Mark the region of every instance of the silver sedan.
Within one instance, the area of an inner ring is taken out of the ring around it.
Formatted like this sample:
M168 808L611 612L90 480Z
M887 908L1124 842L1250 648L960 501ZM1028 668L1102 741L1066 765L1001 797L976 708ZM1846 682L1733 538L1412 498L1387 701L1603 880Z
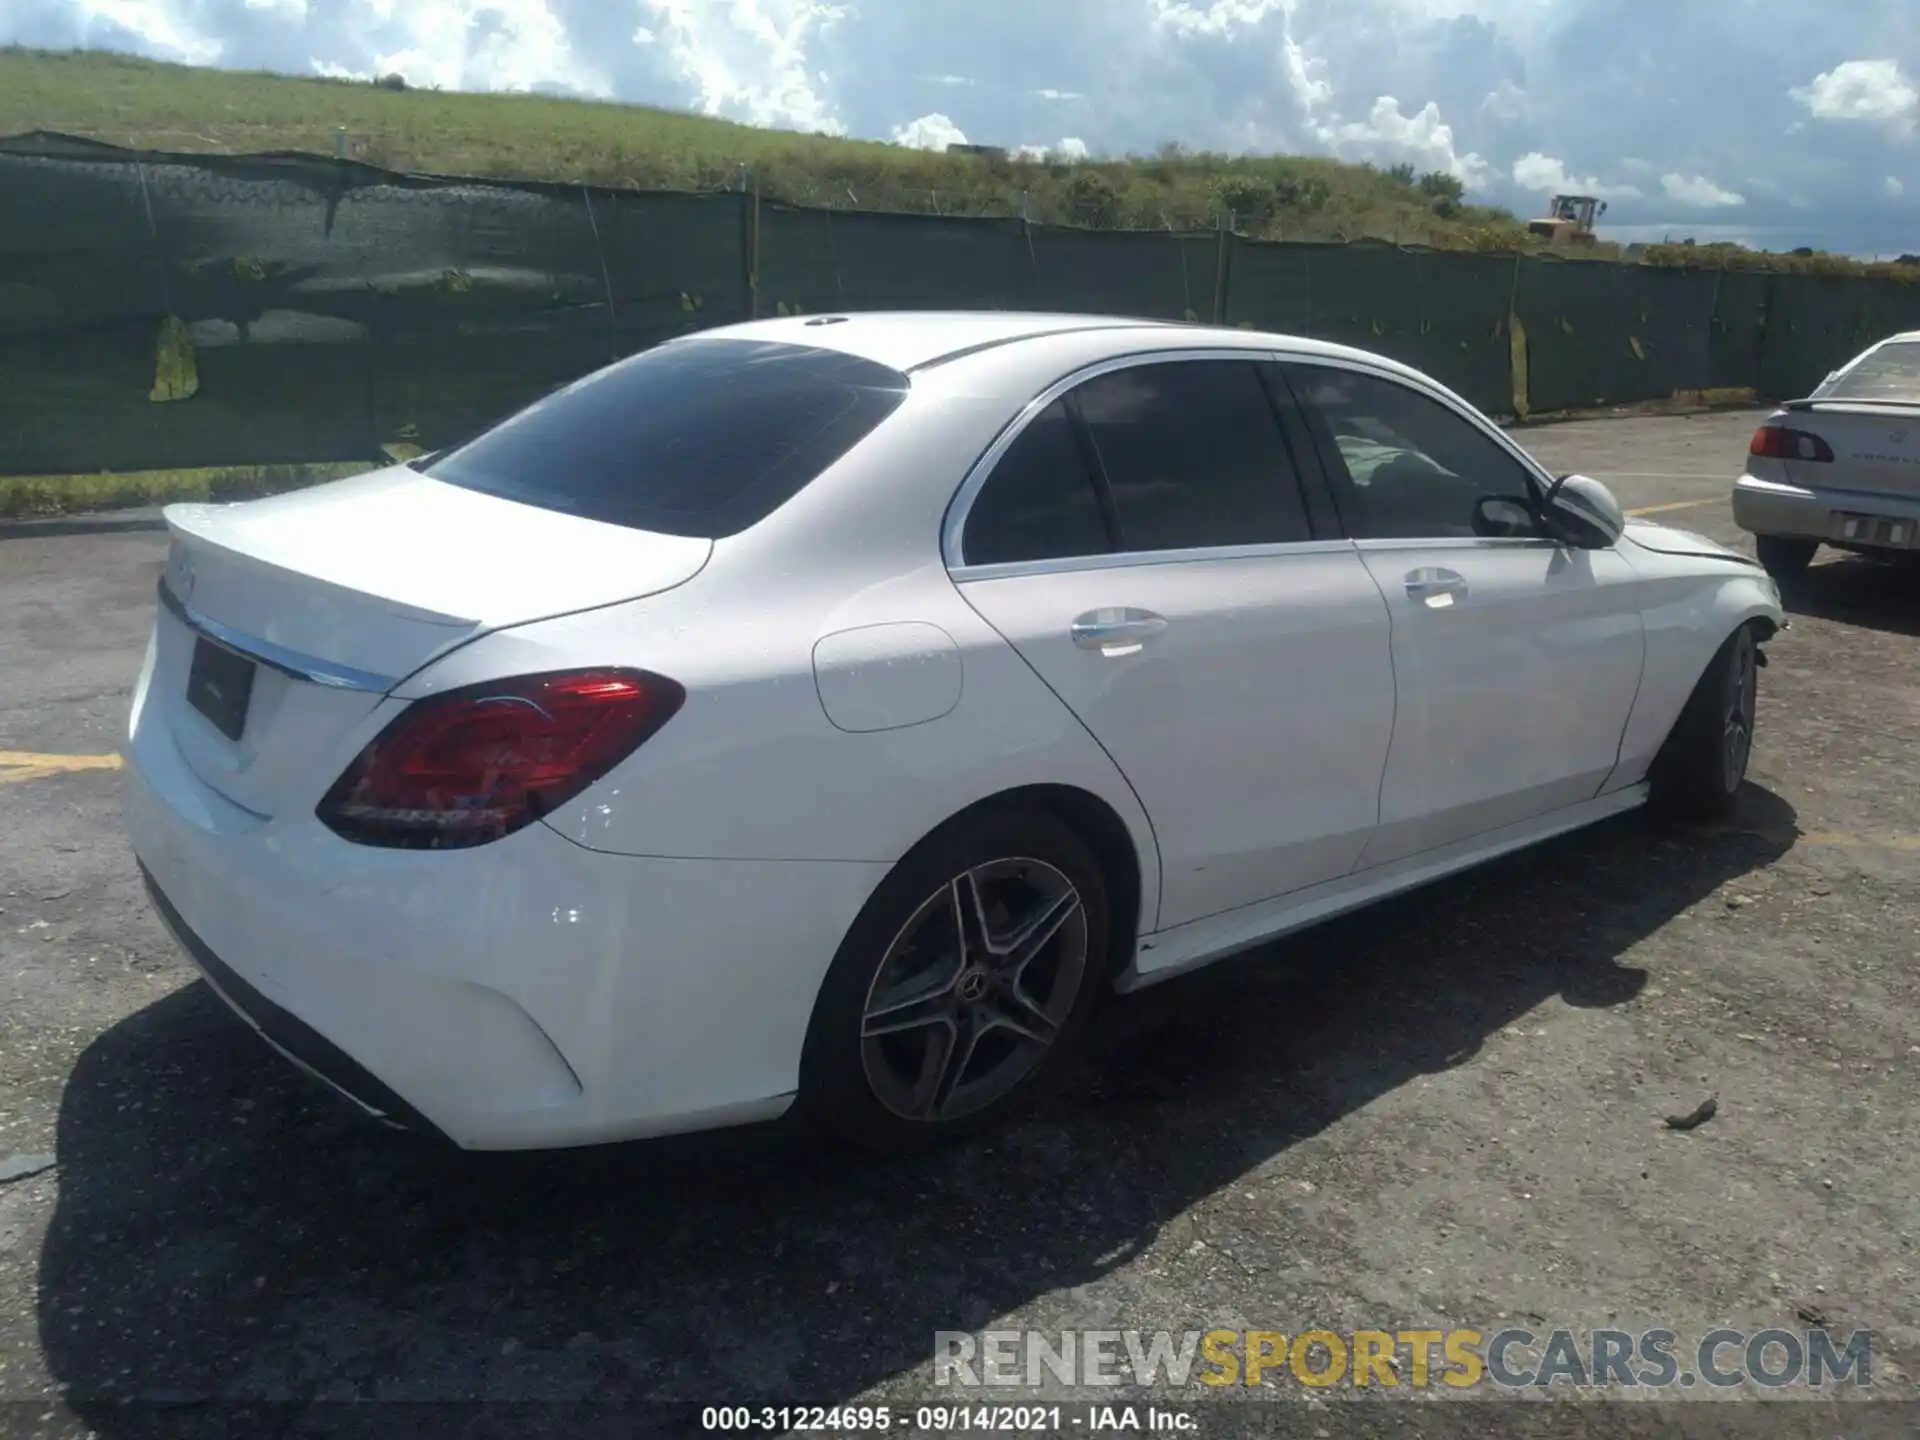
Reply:
M1913 553L1920 535L1920 331L1884 339L1829 376L1807 398L1789 402L1769 416L1752 438L1745 472L1734 486L1733 514L1741 528L1755 535L1758 558L1776 579L1792 579L1806 570L1820 545L1889 558Z

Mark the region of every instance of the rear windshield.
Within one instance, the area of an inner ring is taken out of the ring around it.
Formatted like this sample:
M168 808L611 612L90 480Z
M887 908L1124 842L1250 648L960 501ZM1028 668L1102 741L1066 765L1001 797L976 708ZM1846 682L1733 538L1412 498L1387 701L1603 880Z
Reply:
M1810 397L1815 400L1872 401L1908 404L1920 403L1920 341L1903 341L1884 344L1866 355L1850 367L1828 378Z
M717 539L746 529L792 498L888 417L906 397L907 376L863 358L805 346L738 339L689 339L648 350L563 388L420 467L428 476L466 488L599 521L662 533Z

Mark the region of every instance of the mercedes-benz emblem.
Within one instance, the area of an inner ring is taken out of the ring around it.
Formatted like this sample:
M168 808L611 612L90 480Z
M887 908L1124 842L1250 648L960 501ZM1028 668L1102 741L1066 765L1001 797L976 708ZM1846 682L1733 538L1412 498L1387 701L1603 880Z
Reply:
M1897 445L1903 444L1907 442L1909 432L1903 428L1890 433L1888 438L1890 443Z

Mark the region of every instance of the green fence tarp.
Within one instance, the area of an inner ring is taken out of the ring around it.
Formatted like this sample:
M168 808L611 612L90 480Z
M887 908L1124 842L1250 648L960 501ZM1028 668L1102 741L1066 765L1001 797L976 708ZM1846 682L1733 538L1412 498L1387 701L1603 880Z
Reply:
M604 363L686 330L745 317L744 197L668 195L409 177L312 157L105 158L94 148L64 153L43 144L38 155L0 154L0 471L24 473L372 458L390 440L436 446ZM196 381L177 404L154 400L163 323L183 325Z
M1766 338L1771 276L1764 273L1730 271L1716 275L1712 334L1709 353L1708 383L1695 388L1759 389L1763 347Z
M1535 412L1630 403L1667 397L1680 390L1706 388L1711 372L1715 274L1708 272L1669 270L1592 261L1528 258L1521 262L1514 307L1527 333L1527 390Z
M1920 328L1920 288L1890 282L1792 275L1772 276L1766 334L1758 385L1765 394L1785 399L1805 396L1827 375L1875 341L1893 333Z
M1027 292L1026 256L1017 221L808 210L762 202L759 215L759 307L761 315L890 309L1020 309Z
M1384 245L1279 244L1208 233L1093 232L1001 220L800 209L739 192L698 195L396 174L350 161L287 155L228 157L139 153L57 135L0 140L0 474L376 458L383 445L439 446L610 360L679 333L757 315L867 309L1003 308L1212 321L1345 343L1412 363L1495 415L1623 403L1709 388L1752 388L1772 397L1797 397L1875 338L1920 326L1920 287L1881 281L1662 269L1597 261L1444 253Z
M1513 260L1370 245L1338 246L1240 242L1233 249L1226 316L1231 323L1321 339L1379 353L1423 370L1489 413L1502 414L1513 410L1506 313L1513 275Z

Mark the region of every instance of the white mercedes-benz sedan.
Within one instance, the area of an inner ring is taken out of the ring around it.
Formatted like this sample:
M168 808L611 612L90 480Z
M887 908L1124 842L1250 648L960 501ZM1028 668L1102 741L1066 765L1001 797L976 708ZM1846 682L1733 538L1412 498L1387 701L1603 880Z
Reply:
M1747 769L1761 645L1784 623L1776 586L1756 564L1704 538L1627 520L1600 483L1550 475L1458 396L1397 362L1283 335L1092 317L976 313L839 315L752 322L671 340L582 379L442 454L291 495L222 507L179 506L127 742L127 827L156 909L217 992L276 1048L374 1114L478 1150L575 1145L771 1118L795 1104L826 1132L878 1149L902 1149L982 1125L1047 1085L1095 1002L1651 800L1699 816L1724 811Z
M1751 440L1745 473L1737 480L1732 500L1735 522L1754 535L1758 559L1779 581L1792 581L1806 570L1822 544L1875 557L1911 559L1920 553L1920 331L1895 335L1872 346L1826 379L1806 399L1789 402L1768 417Z

